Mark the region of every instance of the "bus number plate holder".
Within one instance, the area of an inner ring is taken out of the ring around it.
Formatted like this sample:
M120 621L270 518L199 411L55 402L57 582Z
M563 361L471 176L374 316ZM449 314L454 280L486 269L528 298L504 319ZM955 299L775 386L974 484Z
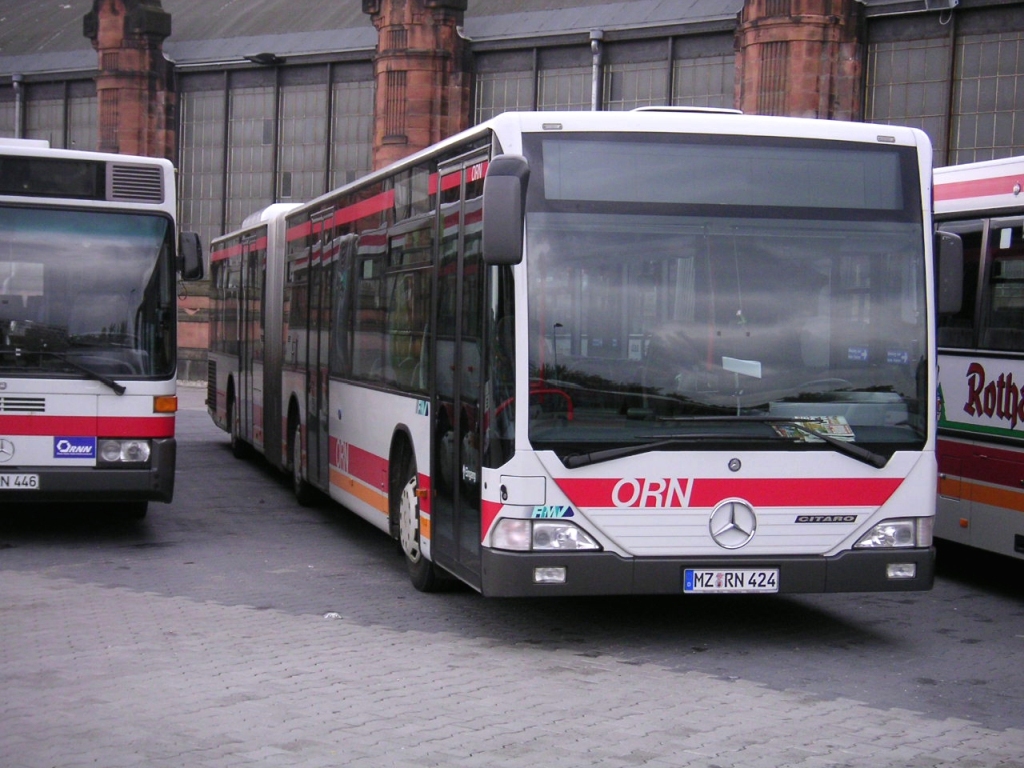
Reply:
M777 568L755 569L683 569L683 589L685 593L777 593L779 588L779 572Z
M0 473L0 491L5 490L39 490L39 477L37 474L17 473Z

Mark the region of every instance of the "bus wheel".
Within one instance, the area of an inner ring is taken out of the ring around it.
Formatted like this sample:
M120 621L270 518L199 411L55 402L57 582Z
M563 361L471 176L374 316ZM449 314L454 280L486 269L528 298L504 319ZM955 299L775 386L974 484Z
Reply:
M311 506L315 500L315 489L302 477L302 456L301 427L297 421L292 427L291 438L291 455L292 485L295 498L301 506Z
M412 584L418 590L424 592L434 591L440 586L433 564L424 557L421 548L420 513L417 493L418 485L415 461L411 456L406 456L401 465L400 483L396 485L399 491L397 500L392 500L392 506L397 505L397 514L399 525L399 541L406 560Z
M240 413L240 407L234 397L230 397L228 404L228 416L230 424L230 444L232 455L238 459L245 459L248 454L247 445L241 436Z

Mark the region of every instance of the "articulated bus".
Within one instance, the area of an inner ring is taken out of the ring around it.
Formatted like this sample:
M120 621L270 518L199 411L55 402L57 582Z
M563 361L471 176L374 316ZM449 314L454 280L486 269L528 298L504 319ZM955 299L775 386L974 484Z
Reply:
M134 517L144 517L150 500L171 502L174 487L176 386L176 270L186 279L202 278L203 264L197 236L189 232L177 237L175 179L169 161L143 157L54 149L44 141L0 139L0 501L15 503L99 502Z
M211 245L214 303L207 407L240 454L253 449L290 476L300 503L324 493L400 542L414 586L426 592L456 578L488 596L744 592L765 593L924 590L934 582L932 532L937 484L931 148L923 132L897 127L743 115L724 111L643 110L617 113L506 113L299 207L271 207ZM941 258L956 265L955 237L942 238Z
M942 538L1024 560L1024 194L1024 156L936 169L934 178L935 214L938 229L958 234L963 242L963 300L959 313L940 314L938 333L941 408L937 446L940 474L935 534Z

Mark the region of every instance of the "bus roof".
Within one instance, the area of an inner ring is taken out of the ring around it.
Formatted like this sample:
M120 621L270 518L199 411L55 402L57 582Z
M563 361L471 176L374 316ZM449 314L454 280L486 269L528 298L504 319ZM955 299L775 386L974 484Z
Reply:
M1024 205L1024 198L1021 193L1024 188L1024 156L1020 156L938 168L934 172L934 205L936 215L960 213L975 211L991 211L1019 209Z
M744 136L789 137L800 139L846 141L917 147L925 152L921 167L929 167L931 163L931 142L924 132L915 128L847 121L771 116L748 115L734 110L714 109L662 109L619 111L506 112L393 163L345 186L332 190L305 203L302 208L314 208L348 188L358 186L377 177L384 178L403 168L414 166L426 158L475 136L482 137L492 130L505 153L522 153L522 134L562 131L595 131L661 133L683 133Z

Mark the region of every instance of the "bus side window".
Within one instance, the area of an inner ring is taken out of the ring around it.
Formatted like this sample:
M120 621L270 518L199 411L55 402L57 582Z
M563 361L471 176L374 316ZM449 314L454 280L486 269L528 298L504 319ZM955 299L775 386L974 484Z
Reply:
M1012 226L991 225L989 235L989 250L991 257L986 288L986 299L984 316L982 324L982 346L987 349L1014 351L1024 351L1024 230L1018 221Z
M355 312L353 343L353 375L358 378L374 381L381 381L383 373L384 311L381 294L382 273L380 257L360 257L357 260L355 290Z
M982 241L984 221L970 221L942 224L939 229L957 234L962 238L964 252L963 299L960 311L954 314L940 315L938 319L937 341L939 347L954 348L972 348L975 344L975 311L977 299L978 278L982 260Z

